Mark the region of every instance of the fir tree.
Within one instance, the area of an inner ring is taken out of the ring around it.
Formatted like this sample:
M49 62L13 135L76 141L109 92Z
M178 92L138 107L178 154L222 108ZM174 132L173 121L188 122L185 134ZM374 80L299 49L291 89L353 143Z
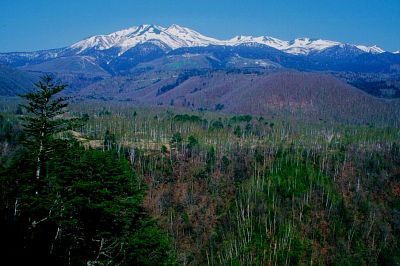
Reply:
M77 119L65 119L61 117L66 111L65 109L68 105L66 97L55 97L55 95L65 89L67 85L54 83L53 78L47 75L41 78L39 82L35 84L37 90L20 96L28 101L27 104L21 106L27 111L27 116L21 117L24 122L24 130L27 136L27 140L26 143L35 154L36 162L36 171L35 175L37 179L40 179L43 167L50 153L54 148L55 142L54 144L53 138L55 134L74 128L79 124Z

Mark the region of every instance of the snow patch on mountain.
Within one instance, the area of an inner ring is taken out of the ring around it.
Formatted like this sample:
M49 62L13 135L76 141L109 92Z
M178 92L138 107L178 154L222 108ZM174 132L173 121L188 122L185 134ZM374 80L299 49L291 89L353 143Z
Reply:
M370 53L377 54L386 52L383 49L375 45L370 47L362 45L356 45L357 48L365 52Z
M319 39L299 38L289 42L289 46L285 49L284 50L285 52L293 54L301 54L306 55L312 52L318 52L331 47L336 46L340 44L339 42L332 41Z
M269 46L279 50L283 50L284 49L288 46L288 42L286 41L279 40L279 39L267 36L254 37L252 36L246 36L240 35L242 36L236 36L233 38L226 41L223 41L224 45L232 45L232 46L244 44L249 43L257 43Z

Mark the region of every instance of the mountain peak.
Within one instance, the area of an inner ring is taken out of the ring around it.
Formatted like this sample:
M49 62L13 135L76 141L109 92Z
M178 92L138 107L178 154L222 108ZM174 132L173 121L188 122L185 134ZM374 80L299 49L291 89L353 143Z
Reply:
M165 30L170 33L178 36L186 34L200 34L188 28L180 26L176 24L172 24L167 28Z
M250 36L242 35L238 35L234 37L227 41L228 42L234 43L236 44L240 44L244 42L250 42L254 41L254 37Z
M171 25L166 29L174 29L181 30L185 30L188 29L177 24L173 24Z
M136 33L140 35L142 34L149 33L160 34L161 32L161 31L165 30L164 28L156 25L144 24L137 27Z
M385 52L384 50L376 45L370 46L370 47L362 45L356 45L357 48L365 52L370 53L377 54Z

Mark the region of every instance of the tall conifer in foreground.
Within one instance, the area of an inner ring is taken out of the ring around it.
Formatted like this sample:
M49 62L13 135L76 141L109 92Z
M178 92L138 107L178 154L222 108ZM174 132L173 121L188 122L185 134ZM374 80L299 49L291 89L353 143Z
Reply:
M26 110L28 115L21 118L25 122L24 126L24 130L28 136L27 140L27 144L35 154L36 162L36 171L35 175L37 179L40 179L45 162L48 158L50 152L53 150L54 146L53 136L58 133L65 131L70 128L72 128L73 122L78 121L75 119L65 119L61 117L66 111L68 97L59 97L55 98L55 95L65 89L67 85L61 85L54 82L52 77L47 75L41 78L39 82L35 84L38 90L20 96L28 101L26 105L22 105Z

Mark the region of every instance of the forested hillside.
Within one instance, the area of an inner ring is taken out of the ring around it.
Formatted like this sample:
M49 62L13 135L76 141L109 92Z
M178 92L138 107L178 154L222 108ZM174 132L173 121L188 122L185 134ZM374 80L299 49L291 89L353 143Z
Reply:
M325 119L293 113L246 114L244 109L240 115L172 106L138 107L125 102L86 101L83 105L78 99L59 99L60 95L33 93L25 99L2 101L0 123L1 222L3 255L17 262L29 260L62 265L281 265L400 265L400 132L396 116L391 117L396 123L389 122L382 116L370 116L365 106L364 119L356 124L345 119ZM43 103L54 116L43 117ZM344 113L354 102L344 100ZM220 102L219 111L233 107ZM41 129L40 125L46 125L45 138L41 137ZM43 83L56 92L62 88ZM266 86L270 80L254 78ZM358 99L371 99L358 92ZM284 88L292 88L290 79L285 79L288 83ZM322 103L311 97L314 106Z
M273 115L291 116L314 120L319 119L339 122L358 123L397 123L400 119L400 101L396 99L383 99L372 96L328 74L287 71L281 71L269 73L255 73L215 71L188 71L184 72L167 72L137 75L126 77L115 77L101 80L82 88L75 92L76 98L83 101L90 100L120 102L124 102L142 106L161 106L184 107L190 110L204 110L215 111L232 114Z

